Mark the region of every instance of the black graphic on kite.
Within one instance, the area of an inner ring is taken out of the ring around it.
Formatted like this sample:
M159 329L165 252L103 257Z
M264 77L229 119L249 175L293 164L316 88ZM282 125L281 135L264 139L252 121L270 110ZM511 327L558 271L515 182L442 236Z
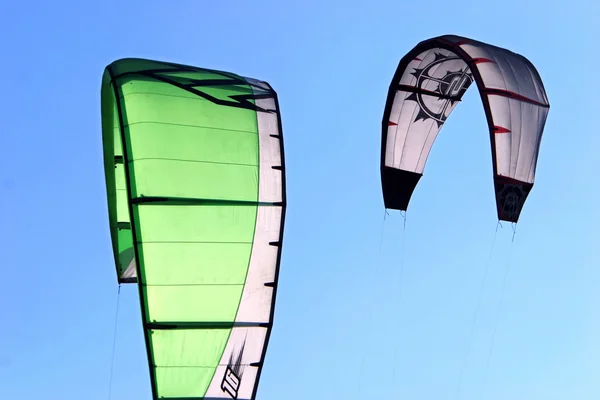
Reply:
M511 216L517 214L522 208L526 198L529 193L530 189L521 184L510 182L512 181L504 181L500 180L495 185L499 197L498 201L498 205L504 215Z
M222 390L230 395L233 399L237 399L239 389L243 373L244 367L242 364L242 360L245 344L245 339L240 349L237 353L234 349L231 353L227 368L222 380L221 387Z
M449 114L448 108L460 100L470 85L473 81L473 76L468 67L456 71L444 70L444 63L454 60L461 60L456 55L448 56L439 53L435 53L435 59L423 68L416 68L411 74L417 78L416 91L411 94L405 99L415 101L419 107L419 111L414 121L432 119L437 122L438 128L444 123ZM436 88L432 90L427 88L431 81L437 83ZM432 110L432 108L439 109L438 112Z
M247 109L262 112L273 113L276 111L264 109L256 105L256 100L261 99L274 98L273 93L267 88L253 80L249 79L236 77L235 75L221 71L211 71L216 75L220 75L220 79L198 79L183 75L187 73L190 74L205 70L194 67L162 62L170 68L160 69L137 70L116 75L113 79L129 75L142 75L174 86L203 98L217 105L234 107ZM219 98L205 89L214 87L225 86L231 88L238 86L241 94L230 95L225 98ZM247 85L252 87L252 93L244 93Z

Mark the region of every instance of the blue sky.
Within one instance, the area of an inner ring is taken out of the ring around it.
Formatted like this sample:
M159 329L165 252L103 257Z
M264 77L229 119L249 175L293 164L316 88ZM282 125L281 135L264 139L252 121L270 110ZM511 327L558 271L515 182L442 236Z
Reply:
M8 399L105 400L108 394L117 288L107 222L100 126L100 82L104 66L121 57L142 57L226 70L269 81L279 93L285 138L289 204L274 329L258 393L258 400L394 398L398 399L583 400L600 398L600 265L598 192L598 84L596 77L599 3L590 1L448 1L288 2L128 1L82 2L58 0L53 2L12 2L4 6L0 20L2 82L0 148L0 238L3 244L0 286L0 397ZM523 211L511 251L512 229L506 223L499 231L490 259L496 221L489 137L481 103L474 85L443 128L409 208L405 233L398 213L388 215L379 253L383 209L379 175L380 125L388 85L400 58L420 40L447 33L463 35L511 49L528 57L541 73L551 104L534 187ZM150 389L136 288L122 288L112 391L112 400L150 399ZM473 336L470 332L486 266L490 267ZM501 297L503 276L508 266L507 280ZM494 325L497 331L489 364Z

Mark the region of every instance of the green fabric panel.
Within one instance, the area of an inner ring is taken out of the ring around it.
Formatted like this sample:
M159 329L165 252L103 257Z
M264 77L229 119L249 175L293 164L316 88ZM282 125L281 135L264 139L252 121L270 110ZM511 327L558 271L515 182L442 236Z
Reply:
M155 352L155 361L158 366L156 373L157 385L160 389L160 394L165 397L200 397L204 395L213 376L215 370L220 360L222 351L226 344L229 336L229 329L213 329L209 330L179 330L175 332L152 331L152 341ZM160 367L164 365L175 365L178 367Z
M158 123L144 123L143 134L138 130L130 133L132 145L136 150L134 161L147 159L154 160L159 159L193 161L200 161L204 163L233 163L233 159L239 165L257 166L256 154L258 150L255 132L230 131L224 136L221 129L175 125L170 125ZM189 146L189 143L202 143L202 146ZM164 146L165 140L169 141L169 147Z
M178 160L145 160L134 161L134 167L136 179L136 190L135 195L148 197L155 196L164 196L180 198L192 198L254 201L257 196L252 191L256 192L258 185L258 176L257 167L240 166L228 164L194 163Z
M201 245L206 242L227 244L252 243L257 206L183 206L163 205L157 204L135 206L134 212L141 223L136 226L137 240L145 243L154 242L196 243Z
M157 73L154 77L141 75L154 68L164 70L165 64L148 61L127 59L111 64L113 75L126 74L115 79L121 104L128 170L129 198L152 197L258 201L259 157L257 120L255 111L243 108L217 104L178 86L206 80L224 80L230 77L211 71ZM195 323L234 322L239 305L249 264L256 221L257 205L175 205L162 203L132 204L133 219L132 226L137 242L138 279L146 323ZM158 398L181 397L201 397L205 394L228 340L231 329L170 329L146 331L152 361L153 389ZM195 88L220 100L236 104L230 96L252 94L251 87L238 84ZM119 243L126 247L125 240L120 238Z
M167 242L165 243L143 243L143 251L146 256L145 263L145 282L150 285L177 285L186 282L192 282L196 284L244 284L247 270L247 256L253 245L249 243L179 243ZM186 260L211 260L211 263L203 263L199 261L193 264L188 264ZM170 268L160 267L166 265Z
M253 206L179 206L150 204L137 206L135 210L136 218L140 221L136 231L138 240L142 242L141 249L144 255L143 270L143 280L148 286L148 319L152 322L233 321L239 303L248 266L254 232L257 208ZM207 283L197 282L198 266L214 271L212 275L219 274L223 278ZM174 252L184 244L192 249L186 258L183 253L169 261L166 252ZM170 280L175 280L172 270L179 270L177 281L172 283L152 279L153 276L167 274L171 275ZM221 253L203 251L207 245L220 245ZM227 270L218 269L226 260L230 260ZM195 304L195 307L186 307L185 304ZM151 249L150 253L146 253L147 247ZM160 258L168 262L159 262Z
M148 286L147 290L149 313L148 317L150 321L173 322L215 321L217 322L234 321L244 285L208 285L179 286Z

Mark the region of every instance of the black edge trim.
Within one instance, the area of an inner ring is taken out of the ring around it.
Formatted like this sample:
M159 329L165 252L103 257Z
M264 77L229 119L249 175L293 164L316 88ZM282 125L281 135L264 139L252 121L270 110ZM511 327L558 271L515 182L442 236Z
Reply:
M126 76L137 75L143 75L150 72L155 73L183 72L196 72L192 69L185 69L180 66L176 67L175 66L169 69L165 68L156 68L140 70L130 71L125 72L118 74L111 74L111 84L116 80ZM161 62L157 62L161 64L166 64ZM150 61L149 59L145 61Z
M229 322L213 321L211 322L153 322L144 324L145 328L150 330L168 330L191 329L230 329L236 327L259 327L268 328L272 325L270 323L250 322Z
M254 201L232 200L208 199L186 198L153 197L139 197L131 199L132 204L141 205L141 204L148 205L156 204L161 205L199 205L204 206L208 205L227 206L278 206L282 205L281 202L258 202Z
M119 126L123 152L125 175L125 180L127 188L128 202L128 206L130 221L134 221L133 204L130 202L131 198L131 183L129 177L129 165L127 151L127 143L125 139L125 133L123 113L121 101L117 84L113 76L112 66L108 66L107 70L111 78L111 85L113 89L119 121ZM151 381L152 400L158 400L155 371L154 370L153 356L150 345L150 338L148 329L144 329L144 336L149 369L149 373ZM142 321L148 321L144 304L143 284L138 284L138 291L140 299L140 307L142 315ZM138 246L134 244L133 248L136 261L136 276L141 277L141 270ZM135 230L136 229L132 229L132 237L135 244L139 243Z

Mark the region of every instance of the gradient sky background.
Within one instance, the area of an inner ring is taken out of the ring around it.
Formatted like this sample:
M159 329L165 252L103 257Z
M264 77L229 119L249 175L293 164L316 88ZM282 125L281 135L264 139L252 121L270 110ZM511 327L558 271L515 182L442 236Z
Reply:
M600 267L598 191L599 111L598 47L600 3L593 1L369 1L364 3L335 1L112 1L94 2L57 0L52 2L6 2L0 14L0 75L2 79L0 146L0 238L2 245L0 292L0 398L5 399L108 400L117 287L109 235L103 173L100 116L100 84L104 66L121 57L144 57L224 70L269 81L278 92L281 104L286 153L289 204L274 329L259 389L258 400L354 399L467 400L596 400L600 398ZM386 218L381 254L379 248L384 211L379 178L380 124L388 86L399 59L421 40L446 33L463 35L513 50L531 59L543 78L551 104L534 187L520 219L511 251L512 228L506 224L498 231L494 254L489 259L496 224L489 137L481 101L474 85L443 128L411 202L404 236L401 217L396 211ZM150 388L137 291L131 285L122 288L112 391L112 400L150 400ZM470 332L488 259L489 271L473 336ZM502 281L507 265L509 270L502 297ZM488 365L495 325L497 331Z

